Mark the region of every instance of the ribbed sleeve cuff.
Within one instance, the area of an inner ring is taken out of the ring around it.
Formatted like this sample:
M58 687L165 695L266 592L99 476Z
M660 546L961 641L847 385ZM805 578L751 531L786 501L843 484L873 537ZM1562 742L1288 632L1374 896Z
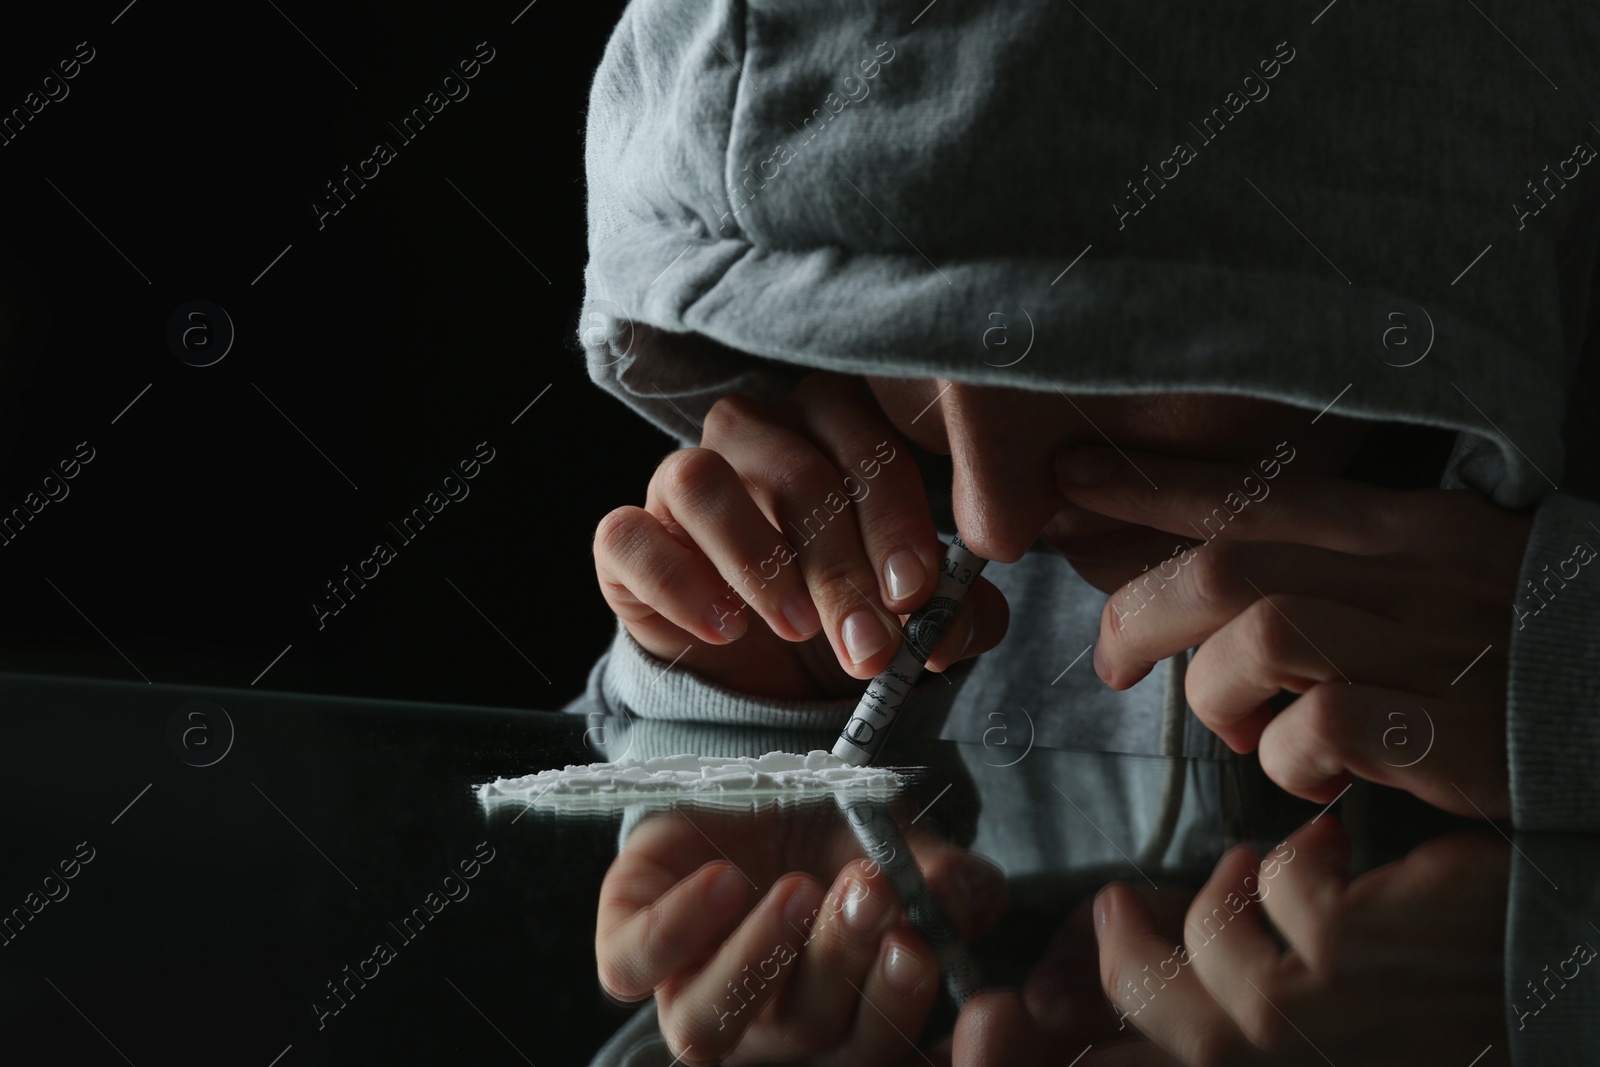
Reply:
M1600 932L1588 917L1600 914L1600 845L1593 836L1518 834L1511 862L1506 939L1507 1028L1512 1065L1522 1067L1600 1062L1600 988L1592 972L1599 966Z
M674 666L653 656L641 647L619 620L602 682L605 700L613 708L624 708L640 718L816 730L841 730L859 699L854 697L815 701L771 701L739 693L714 684L680 665Z
M1516 828L1526 831L1600 831L1600 558L1600 504L1557 492L1544 500L1536 512L1513 608L1508 674L1507 739L1512 816Z

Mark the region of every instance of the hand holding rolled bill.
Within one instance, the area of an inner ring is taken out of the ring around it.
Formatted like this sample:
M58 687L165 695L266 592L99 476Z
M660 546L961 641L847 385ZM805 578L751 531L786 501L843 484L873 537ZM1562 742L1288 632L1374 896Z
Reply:
M930 599L907 619L904 642L887 668L870 684L832 750L833 755L857 766L866 766L876 758L912 686L959 609L967 593L988 561L971 553L958 534L954 535L941 567L938 583Z

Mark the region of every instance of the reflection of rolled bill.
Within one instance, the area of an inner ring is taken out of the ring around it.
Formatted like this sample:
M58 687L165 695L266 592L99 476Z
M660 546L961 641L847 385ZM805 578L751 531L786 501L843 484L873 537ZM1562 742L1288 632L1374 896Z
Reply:
M958 1010L980 989L982 982L980 969L967 950L950 919L938 905L887 805L883 801L852 798L836 793L836 800L868 856L889 878L900 898L908 920L935 952L948 991Z
M938 583L931 598L906 621L904 641L887 668L872 682L858 704L832 750L833 755L858 766L866 766L877 756L905 698L987 562L969 551L959 535L954 535L940 570Z

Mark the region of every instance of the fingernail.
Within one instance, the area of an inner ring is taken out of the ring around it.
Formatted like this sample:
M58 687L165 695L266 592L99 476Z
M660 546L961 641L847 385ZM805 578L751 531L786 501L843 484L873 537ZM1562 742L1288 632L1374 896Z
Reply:
M842 640L853 664L860 664L874 655L889 643L889 635L875 613L869 608L863 608L848 616L842 626Z
M1060 483L1075 486L1092 486L1101 484L1110 479L1116 461L1108 450L1098 447L1072 448L1059 455L1056 461L1056 473Z
M814 635L821 627L821 620L816 608L808 593L801 591L792 595L783 604L781 610L785 619L796 632L806 637Z
M794 930L809 930L820 907L820 891L811 881L805 880L793 894L785 906L783 914L786 924Z
M708 608L705 617L712 629L729 641L736 639L745 633L747 625L743 615L743 603L733 604L724 597L718 597Z
M895 943L890 949L884 964L884 974L889 983L906 994L916 990L922 979L922 965L915 955Z
M843 888L840 909L848 926L858 934L868 934L875 930L887 910L888 903L883 892L873 893L868 885L852 875Z
M1093 663L1096 675L1103 681L1109 683L1110 679L1107 663L1100 643L1096 640L1093 651Z
M743 901L744 894L745 878L736 868L728 867L714 879L706 894L707 909L718 917L734 908Z
M1096 897L1093 905L1094 923L1094 930L1098 942L1103 936L1111 915L1111 907L1109 893L1104 888Z
M926 579L926 571L920 559L909 549L901 549L889 556L884 565L885 576L891 599L900 600L915 594Z

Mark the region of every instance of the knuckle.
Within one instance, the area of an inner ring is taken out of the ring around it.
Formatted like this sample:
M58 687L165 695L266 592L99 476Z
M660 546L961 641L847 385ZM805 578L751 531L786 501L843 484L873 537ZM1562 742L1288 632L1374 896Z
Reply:
M772 411L770 406L749 397L737 394L726 394L717 399L708 410L703 423L703 440L707 441L724 439L752 422L771 421Z
M772 493L778 500L805 502L795 508L795 520L803 522L805 518L813 517L832 487L836 471L810 446L794 443L777 446L767 460L768 469L767 481ZM808 503L811 511L801 511Z
M1248 648L1252 650L1258 659L1267 664L1280 665L1298 657L1303 641L1290 625L1287 618L1295 609L1294 599L1274 593L1253 602L1243 615Z
M634 551L641 534L642 523L650 519L649 514L634 506L629 505L616 508L602 517L597 525L594 538L594 550L596 555L612 559L625 559Z
M826 614L830 613L842 617L852 613L854 608L864 603L874 606L877 584L874 576L855 559L818 560L810 566L808 577L820 609Z
M681 506L696 508L709 502L708 497L724 484L730 469L725 459L713 450L705 448L691 448L676 451L668 455L657 468L656 478L667 499L679 502Z
M891 461L898 453L888 437L875 426L856 430L842 437L837 443L838 453L844 463L841 480L848 479L853 485L864 486L872 479L866 475L871 471L873 477L887 474L885 481L893 485L898 478L898 473L889 473L895 467ZM889 447L889 457L885 460L883 452L884 447ZM864 499L867 492L858 490Z
M1224 612L1235 598L1239 550L1233 545L1224 541L1209 544L1194 554L1186 569L1184 588L1193 604L1208 616Z

